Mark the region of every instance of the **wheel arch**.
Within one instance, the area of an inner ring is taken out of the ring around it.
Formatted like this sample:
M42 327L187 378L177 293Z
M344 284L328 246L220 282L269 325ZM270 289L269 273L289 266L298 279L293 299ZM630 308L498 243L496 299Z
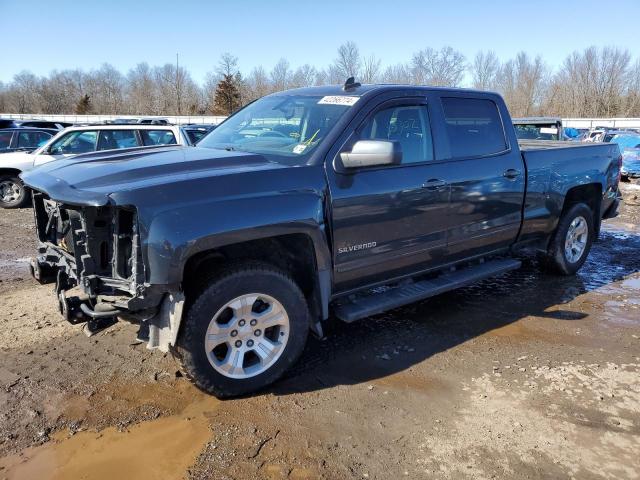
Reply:
M327 246L317 245L318 239L314 239L309 232L298 231L254 238L240 242L224 243L212 248L199 250L186 260L182 273L182 286L187 302L200 290L202 283L213 276L226 265L247 262L260 262L268 264L290 275L303 292L308 303L312 320L311 330L319 336L323 335L320 321L328 318L328 308L331 286L331 271L326 262L328 252L321 252Z
M1 167L0 170L0 175L15 175L17 178L22 172L22 170L16 168L6 167Z
M601 222L601 214L602 194L603 188L601 183L597 182L587 183L575 186L567 190L564 199L562 208L559 219L574 205L578 203L585 203L592 211L596 238L599 233Z

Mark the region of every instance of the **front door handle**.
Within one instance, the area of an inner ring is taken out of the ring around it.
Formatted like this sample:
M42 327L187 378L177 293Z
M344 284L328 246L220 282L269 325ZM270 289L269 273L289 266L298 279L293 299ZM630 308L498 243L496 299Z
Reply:
M443 180L439 179L431 179L422 184L422 188L424 188L428 190L437 190L441 189L446 186L447 186L447 182Z
M507 169L503 174L504 177L511 180L515 179L522 173L518 170L514 169Z

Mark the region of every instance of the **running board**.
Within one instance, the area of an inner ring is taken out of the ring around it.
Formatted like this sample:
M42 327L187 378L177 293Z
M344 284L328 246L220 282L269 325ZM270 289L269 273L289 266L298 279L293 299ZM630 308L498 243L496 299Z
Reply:
M393 288L383 292L363 295L345 303L337 305L334 309L336 316L343 321L349 323L363 318L381 313L401 306L429 298L451 290L474 284L487 278L492 277L517 269L521 266L521 262L513 259L501 259L486 262L444 273L434 278L419 281L406 285Z

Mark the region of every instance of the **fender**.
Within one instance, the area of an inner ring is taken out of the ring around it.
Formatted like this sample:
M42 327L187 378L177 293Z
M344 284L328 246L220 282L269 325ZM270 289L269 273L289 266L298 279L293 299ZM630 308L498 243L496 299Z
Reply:
M202 252L247 241L298 233L305 234L311 239L315 255L318 290L322 319L327 319L331 290L331 259L324 227L323 194L316 191L298 192L278 193L273 195L207 203L196 208L192 205L164 212L154 217L146 233L146 256L151 274L146 281L151 284L163 284L175 292L166 296L157 315L149 321L148 348L158 348L165 352L175 343L181 322L184 297L177 289L182 280L185 265L192 256ZM315 334L322 337L322 328L318 320L310 325ZM202 222L202 219L221 219L217 221Z
M195 205L188 205L158 213L148 225L143 242L149 274L146 281L151 284L177 284L181 282L185 264L190 257L201 252L247 241L289 234L300 233L308 235L313 242L318 271L331 271L331 260L324 225L323 192L316 190L276 192L271 194L206 202Z

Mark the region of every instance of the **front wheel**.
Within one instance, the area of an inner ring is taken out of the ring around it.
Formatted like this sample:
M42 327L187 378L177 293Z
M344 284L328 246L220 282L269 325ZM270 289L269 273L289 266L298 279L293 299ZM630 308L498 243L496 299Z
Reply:
M28 190L17 176L11 175L2 175L0 178L0 208L20 208L26 206L29 201L29 197Z
M177 344L177 352L188 375L198 387L220 398L242 395L258 390L276 381L298 359L305 345L309 327L309 312L304 295L294 281L282 272L262 264L245 264L228 271L210 281L196 298L187 312Z
M585 203L578 203L569 208L560 219L556 230L549 246L546 259L546 265L556 273L563 275L573 275L579 270L586 260L595 236L594 217L592 210Z

